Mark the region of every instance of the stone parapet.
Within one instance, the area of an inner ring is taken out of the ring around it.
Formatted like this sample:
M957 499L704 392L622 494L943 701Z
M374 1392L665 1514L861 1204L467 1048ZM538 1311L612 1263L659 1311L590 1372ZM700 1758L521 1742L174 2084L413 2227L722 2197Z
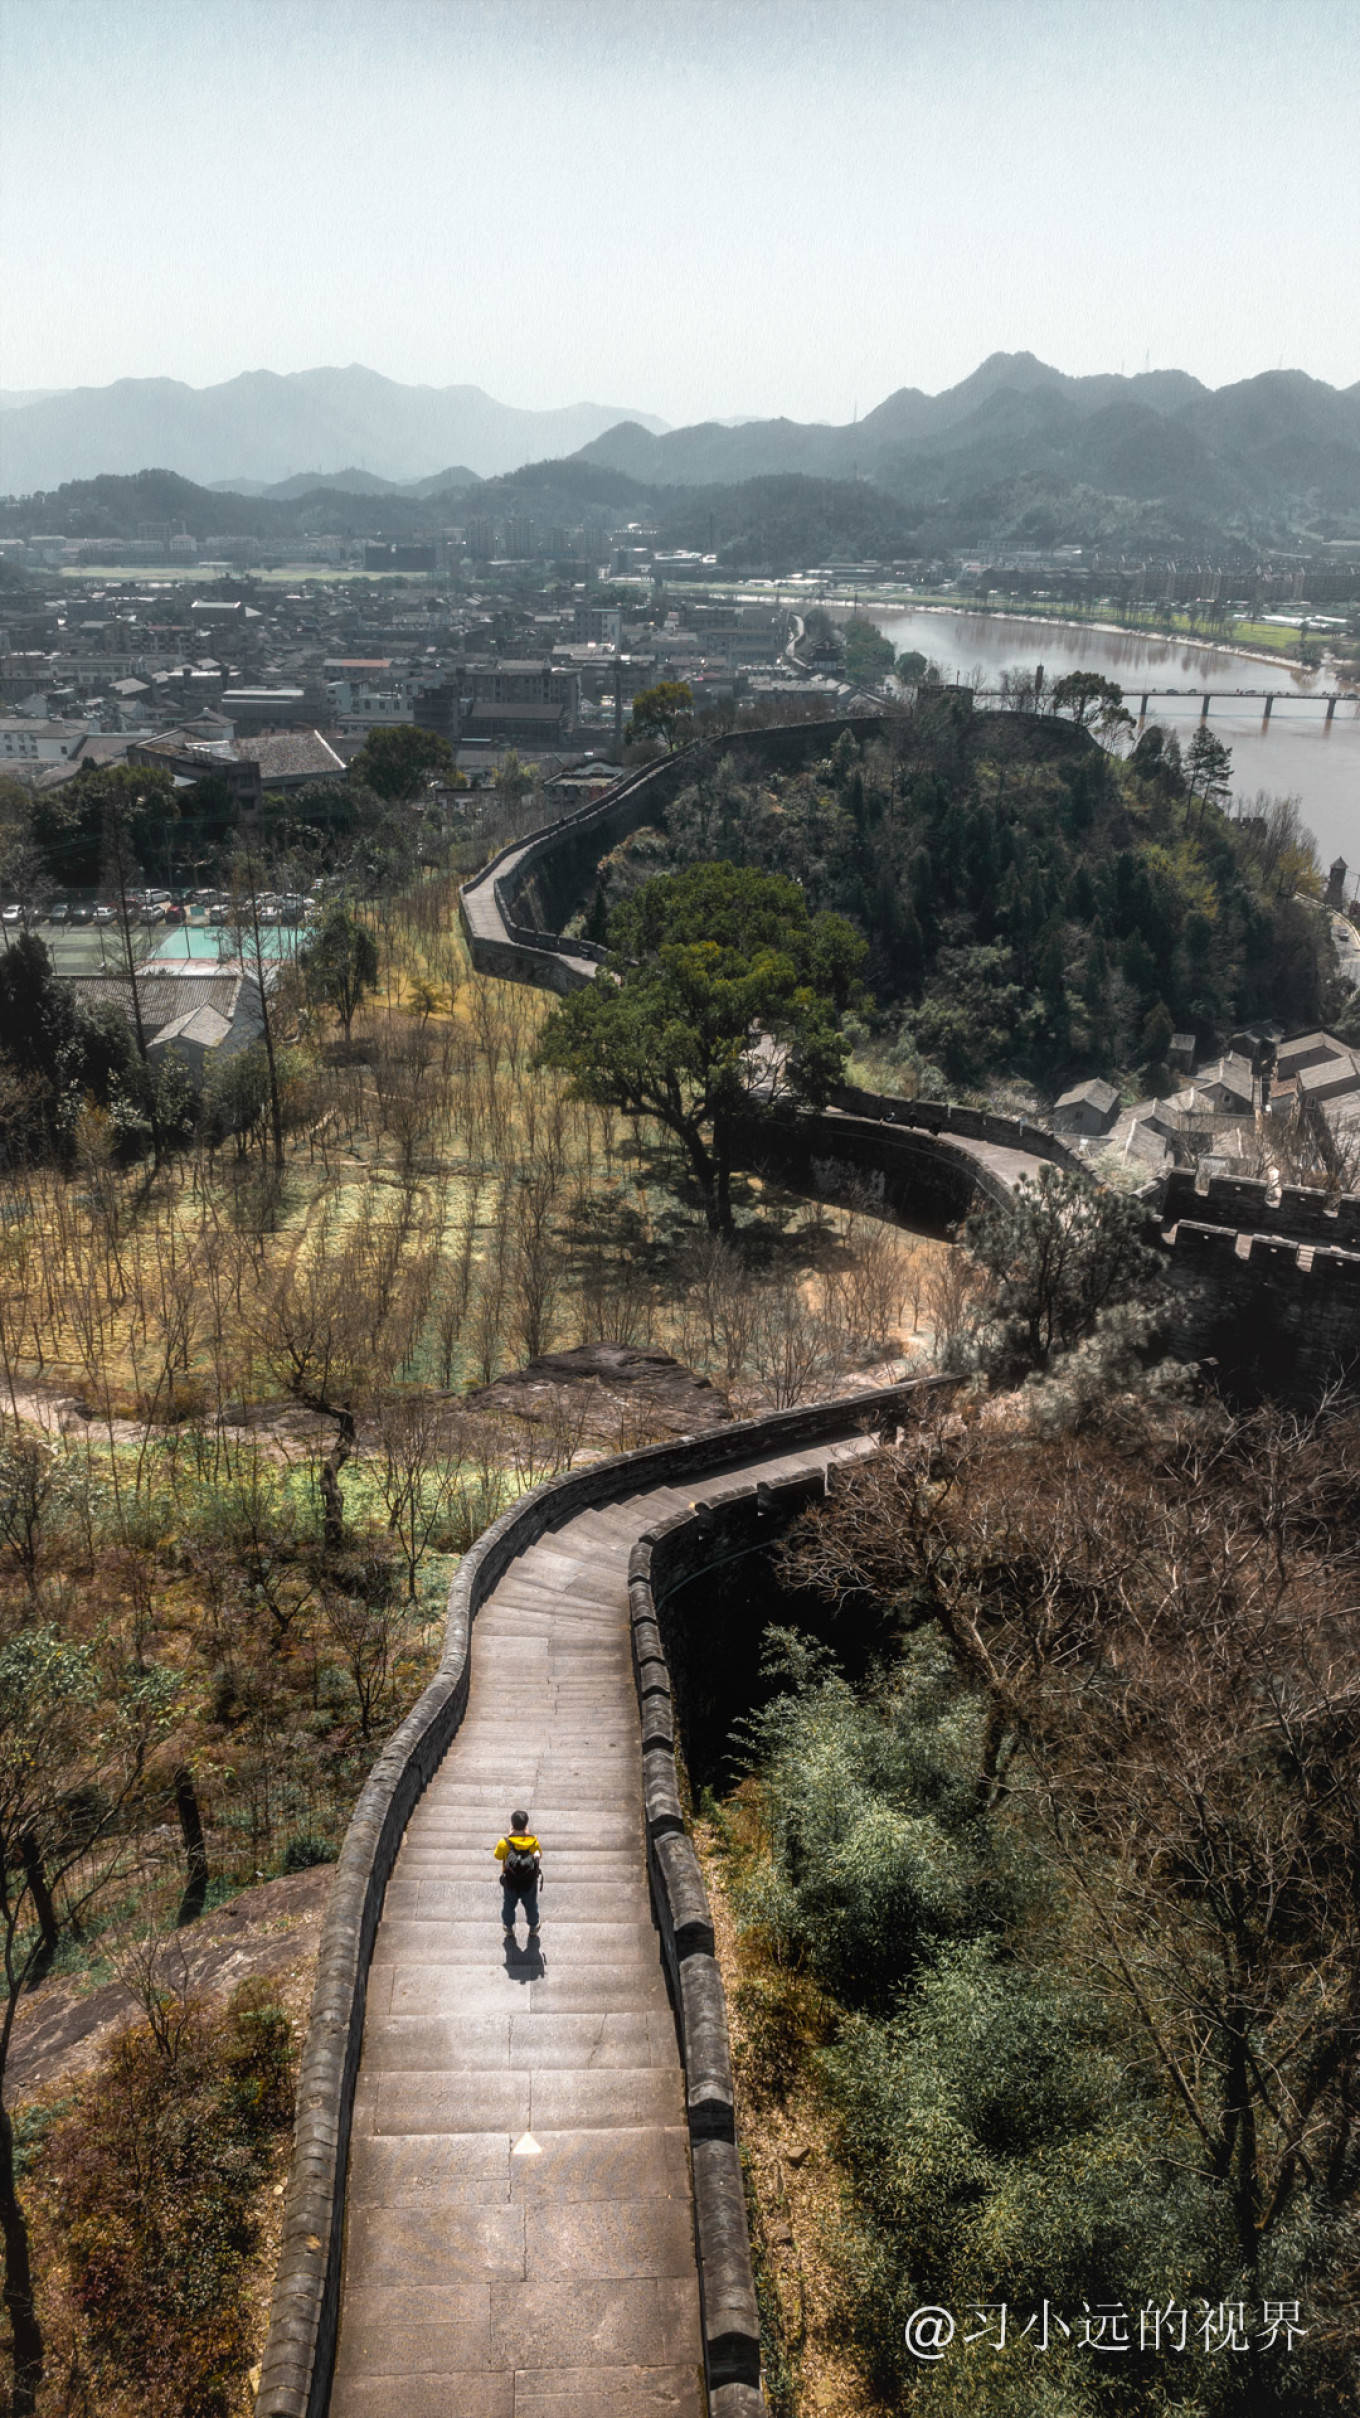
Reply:
M913 1128L939 1137L978 1141L1026 1153L1078 1173L1089 1173L1087 1162L1041 1123L1023 1119L1010 1119L953 1103L903 1099L846 1085L834 1087L829 1105L847 1113L887 1125Z
M1262 1180L1220 1175L1201 1181L1193 1169L1176 1169L1167 1174L1161 1198L1163 1222L1169 1227L1184 1219L1200 1225L1286 1235L1299 1242L1316 1243L1348 1250L1360 1250L1360 1196L1335 1196L1315 1187L1289 1185L1272 1188Z
M919 1379L853 1398L807 1406L614 1457L544 1483L513 1505L464 1556L450 1593L443 1652L437 1673L374 1764L350 1821L330 1892L298 2085L295 2143L255 2418L326 2418L338 2329L348 2152L371 1957L386 1885L410 1814L456 1733L468 1700L470 1636L477 1611L514 1559L538 1538L586 1509L672 1485L687 1486L727 1468L897 1425L952 1390L952 1379ZM642 1751L649 1855L667 1838L686 1848L670 1726L658 1706L656 1736ZM682 1918L670 1945L676 1971L706 1953L693 1923L703 1924L693 1893L685 1895L683 1853L669 1861ZM724 2144L721 2058L715 2044L705 2065L700 2102L712 2115L691 2125L715 2148ZM712 2160L715 2243L731 2241L734 2167ZM720 2350L723 2386L746 2384L730 2363L740 2353ZM697 2042L704 2032L705 2014L696 1998L691 2029ZM706 2037L718 2041L710 1990ZM721 2307L734 2307L722 2284Z

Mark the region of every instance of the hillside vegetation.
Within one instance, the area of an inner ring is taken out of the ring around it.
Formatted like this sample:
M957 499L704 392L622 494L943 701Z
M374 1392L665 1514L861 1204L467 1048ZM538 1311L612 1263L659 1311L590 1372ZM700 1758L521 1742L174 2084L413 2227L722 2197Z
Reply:
M1172 1029L1200 1037L1264 1014L1296 1027L1321 1019L1330 974L1322 921L1308 901L1318 888L1311 843L1289 802L1263 800L1245 814L1228 812L1223 762L1202 752L1184 760L1175 737L1152 728L1125 760L1105 750L1079 722L1034 712L971 713L963 700L926 690L885 739L861 746L847 735L810 770L747 780L721 756L675 798L661 831L643 831L605 860L593 913L598 921L647 874L713 858L794 875L811 906L847 915L868 941L867 983L882 1005L875 1044L898 1068L897 1087L947 1095L1011 1073L1048 1088L1081 1073L1111 1073L1162 1060Z
M767 1619L762 1699L734 1742L745 1779L709 1804L735 2011L743 2136L752 2144L771 2387L776 2413L909 2413L918 2418L1122 2418L1193 2410L1204 2418L1337 2418L1356 2409L1356 2205L1356 1654L1349 1613L1357 1436L1353 1411L1301 1426L1267 1411L1235 1423L1213 1404L1122 1422L1108 1399L1074 1434L1016 1419L968 1431L956 1423L876 1459L802 1522L782 1560L789 1594L745 1585L729 1616L744 1634L755 1602ZM923 2305L952 2319L940 2358L910 2355L905 2329Z

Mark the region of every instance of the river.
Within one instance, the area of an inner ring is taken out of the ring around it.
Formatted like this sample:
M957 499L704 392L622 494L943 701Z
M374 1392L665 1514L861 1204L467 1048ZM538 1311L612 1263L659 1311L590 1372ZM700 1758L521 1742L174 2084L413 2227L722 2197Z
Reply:
M1304 821L1315 836L1323 869L1342 855L1360 879L1360 701L1341 703L1329 728L1322 705L1309 701L1311 693L1335 688L1334 676L1178 640L1017 617L922 609L899 610L862 605L898 653L917 649L939 665L946 681L981 672L980 686L995 687L1003 667L1041 663L1055 677L1078 668L1097 671L1120 683L1136 710L1142 685L1210 689L1257 688L1290 692L1277 698L1267 724L1258 708L1226 698L1210 706L1210 725L1232 752L1234 795L1242 802L1261 790L1299 798ZM1152 700L1148 715L1188 736L1200 714L1199 695Z

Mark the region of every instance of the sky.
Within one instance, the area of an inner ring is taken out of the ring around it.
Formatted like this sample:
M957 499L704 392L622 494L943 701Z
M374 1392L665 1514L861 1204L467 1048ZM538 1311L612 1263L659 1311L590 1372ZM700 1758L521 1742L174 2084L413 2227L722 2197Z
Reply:
M1360 5L1351 0L763 0L20 0L0 0L0 387L31 390L158 374L204 386L251 368L290 370L355 361L413 384L472 383L520 407L593 400L684 421L749 414L846 421L904 384L939 391L995 350L1029 350L1071 373L1177 365L1216 386L1284 364L1344 386L1360 380Z

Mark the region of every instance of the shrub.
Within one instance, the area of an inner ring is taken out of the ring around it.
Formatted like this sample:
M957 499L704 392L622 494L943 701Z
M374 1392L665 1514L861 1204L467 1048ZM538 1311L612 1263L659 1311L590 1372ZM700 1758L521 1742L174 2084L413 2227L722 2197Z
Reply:
M299 1833L289 1839L284 1850L282 1868L285 1874L291 1874L332 1862L335 1854L333 1846L315 1833Z
M293 2100L291 2023L264 1985L246 1984L223 2016L191 2001L168 2023L130 2029L117 2040L53 2139L53 2166L72 2298L82 2326L91 2379L104 2401L129 2391L141 2418L235 2418L254 2344L256 2313L246 2295L246 2273L260 2233L252 2199L272 2166L275 2141L291 2124Z
M945 1940L984 1929L1014 1903L1019 1874L1007 1840L979 1820L975 1793L964 1777L977 1761L969 1746L978 1710L953 1690L936 1642L918 1639L904 1656L889 1696L862 1702L843 1679L808 1661L805 1644L776 1633L767 1672L785 1655L798 1678L792 1691L768 1704L746 1728L758 1760L772 1851L737 1887L739 1918L764 1932L778 1961L801 1964L848 2006L886 2006Z

